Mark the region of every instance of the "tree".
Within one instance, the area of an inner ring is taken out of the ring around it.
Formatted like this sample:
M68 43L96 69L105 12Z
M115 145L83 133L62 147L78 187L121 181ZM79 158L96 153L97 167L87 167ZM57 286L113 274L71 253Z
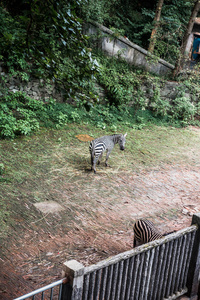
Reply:
M96 70L95 62L92 58L91 51L88 47L87 37L82 34L82 20L76 15L80 5L79 0L71 0L67 1L63 0L56 1L52 0L41 1L35 0L12 0L6 1L0 0L0 18L2 21L0 24L0 58L6 71L11 74L27 80L30 74L40 78L50 79L60 84L64 87L66 96L69 97L74 96L76 92L81 90L81 82L86 79L90 79Z
M189 21L184 35L180 49L180 53L176 62L174 71L173 72L173 77L174 77L178 74L180 70L183 66L185 61L186 58L187 60L188 55L186 52L186 50L188 39L192 31L193 26L198 13L200 8L200 0L197 0L194 5Z
M156 36L159 25L159 24L161 13L162 8L164 0L159 0L157 4L156 13L155 12L154 23L154 27L151 34L149 47L148 51L152 52L153 53L156 41Z

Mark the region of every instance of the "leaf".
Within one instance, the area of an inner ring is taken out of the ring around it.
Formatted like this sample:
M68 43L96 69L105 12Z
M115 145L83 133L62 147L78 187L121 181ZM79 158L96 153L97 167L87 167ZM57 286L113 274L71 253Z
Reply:
M94 138L86 134L80 134L75 136L81 141L85 142L92 141Z

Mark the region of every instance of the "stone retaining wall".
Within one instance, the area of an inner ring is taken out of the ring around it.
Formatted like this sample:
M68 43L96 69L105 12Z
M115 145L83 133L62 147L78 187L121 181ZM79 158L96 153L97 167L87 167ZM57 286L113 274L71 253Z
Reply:
M66 96L66 91L58 88L53 81L47 83L42 79L32 79L28 82L22 81L18 78L14 77L11 78L7 77L0 64L0 84L10 91L15 92L19 91L23 92L30 97L35 99L48 100L51 98L56 99L58 102L69 101ZM138 46L128 41L124 38L120 37L115 44L107 37L100 38L102 50L106 51L110 54L117 53L117 49L123 49L124 45L126 45L126 49L127 59L133 62L137 65L141 65L144 60L146 63L145 54L145 50ZM169 81L161 80L158 86L160 94L161 99L168 101L175 99L178 95L178 91L179 87L184 84L173 81ZM141 90L143 93L143 95L147 100L152 98L154 94L155 87L155 83L144 80L141 86ZM162 74L169 71L173 69L173 66L162 60L159 60L158 65L154 66L159 74ZM200 95L193 95L186 87L184 95L190 101L199 101ZM97 88L101 102L104 102L105 97L105 93L104 89L97 84ZM91 25L88 30L90 30L90 34L96 32L95 26ZM111 31L110 30L101 26L99 27L107 33ZM3 93L0 90L0 97ZM132 47L132 51L127 47Z
M41 79L32 79L28 82L20 80L19 78L6 76L6 73L2 71L2 67L0 67L0 82L1 86L2 86L11 92L19 92L17 91L23 92L28 96L29 96L34 99L38 100L40 99L44 100L48 100L51 98L55 99L59 102L63 102L65 99L65 94L64 90L58 89L58 88L52 80L50 83L46 83L45 80ZM0 97L3 93L4 92L0 92Z

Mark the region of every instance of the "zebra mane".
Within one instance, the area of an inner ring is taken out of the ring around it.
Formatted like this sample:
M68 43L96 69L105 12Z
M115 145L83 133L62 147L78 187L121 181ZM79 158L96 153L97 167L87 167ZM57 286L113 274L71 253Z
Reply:
M123 134L113 134L112 137L115 144L118 142L122 135Z

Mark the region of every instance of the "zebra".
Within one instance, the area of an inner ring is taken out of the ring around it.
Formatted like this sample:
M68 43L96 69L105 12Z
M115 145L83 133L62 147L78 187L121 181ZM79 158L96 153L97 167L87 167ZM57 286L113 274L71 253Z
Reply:
M107 150L105 165L108 166L108 159L111 152L114 146L118 143L121 151L122 149L122 152L125 148L125 140L127 133L125 134L116 134L103 136L93 140L90 143L89 149L91 156L91 170L94 170L94 173L96 173L96 163L100 164L100 161L104 152Z
M174 231L162 234L160 233L153 223L153 222L150 221L145 219L140 219L136 221L133 227L134 235L133 247L136 247L143 244L150 242L154 240L159 239L169 234L174 232Z

